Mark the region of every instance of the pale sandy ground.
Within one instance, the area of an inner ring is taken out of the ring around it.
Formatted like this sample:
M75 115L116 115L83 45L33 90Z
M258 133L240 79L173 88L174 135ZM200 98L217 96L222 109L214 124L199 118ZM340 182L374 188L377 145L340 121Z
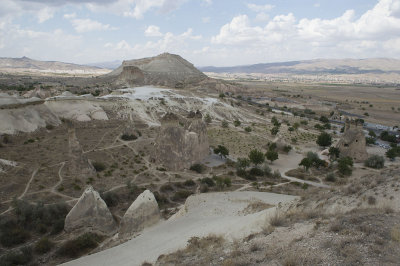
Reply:
M274 213L275 207L251 214L245 215L242 212L251 202L262 202L274 205L289 203L298 197L271 193L251 192L227 192L225 193L209 193L196 195L189 197L183 208L177 214L166 221L161 222L154 226L142 232L142 234L131 240L113 248L66 263L65 265L114 265L118 266L129 265L141 265L144 261L151 262L155 262L160 255L170 253L185 247L189 239L194 236L201 237L211 234L224 235L226 239L240 238L255 232L261 231L266 222L267 217Z

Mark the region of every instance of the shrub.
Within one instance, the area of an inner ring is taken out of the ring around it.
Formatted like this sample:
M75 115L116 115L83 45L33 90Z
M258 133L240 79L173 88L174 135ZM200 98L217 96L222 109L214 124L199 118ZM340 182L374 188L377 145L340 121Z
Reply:
M196 184L193 180L189 179L191 180L186 180L184 183L185 186L191 187L195 185Z
M215 186L215 184L214 180L208 177L204 177L206 178L200 179L200 181L202 184L206 184L207 186L211 187Z
M222 157L226 158L229 154L229 150L226 147L222 145L218 145L218 147L216 148L214 148L214 153L220 155L221 159Z
M35 244L35 248L34 249L36 253L40 254L44 254L51 250L54 244L46 237L45 237L41 239Z
M101 193L100 194L101 198L102 198L108 207L113 207L117 205L119 200L118 194L113 191L107 191L109 192Z
M248 133L252 131L252 128L250 127L246 127L244 128L247 133L248 131Z
M375 155L374 155L370 157L364 162L364 165L367 167L378 169L380 169L384 167L384 162L385 160L383 156Z
M160 191L164 192L173 191L174 189L171 185L167 183L168 184L164 184L160 187Z
M332 144L332 138L328 133L324 132L322 132L318 137L316 143L320 146L324 147L329 146Z
M262 176L264 175L264 171L259 168L255 167L254 167L252 168L251 168L249 173L254 176Z
M12 251L7 253L3 256L0 259L0 265L24 265L29 263L32 259L32 248L28 246L27 247L23 247L21 248L17 251Z
M336 181L336 177L335 177L334 173L330 172L332 173L328 173L325 180L329 182L335 182Z
M338 169L340 174L344 175L348 175L348 176L352 174L352 170L353 162L351 158L349 157L343 157L338 160Z
M47 124L46 127L47 130L53 130L54 128L54 126L50 124Z
M100 172L105 170L106 168L105 164L101 162L93 162L92 164L96 171L96 172Z
M260 151L256 149L252 150L251 150L248 157L249 157L250 161L255 165L257 165L263 163L265 159L264 154Z
M221 123L221 125L223 128L227 128L229 126L227 121L225 120L224 119Z
M202 173L205 169L205 167L201 164L193 164L190 168L190 170L194 171L198 173Z
M265 176L270 176L271 174L271 169L266 163L263 167L263 172Z
M103 237L94 233L86 233L72 240L67 241L58 249L57 254L60 256L66 257L75 258L97 247L99 243L103 240Z
M2 221L1 226L1 233L0 240L1 244L5 247L11 247L26 242L30 237L30 233L24 229L24 228L19 225L18 225L16 221L11 219L9 219L5 221Z
M250 160L246 158L238 158L236 164L237 169L241 169L243 170L250 166Z
M272 178L277 179L281 178L281 174L280 174L279 170L275 170L272 175Z
M234 126L237 127L241 125L241 122L239 120L235 120L234 122Z
M292 149L292 146L290 145L285 145L283 149L283 150L285 153L289 153Z
M185 199L194 193L192 191L184 190L180 190L176 192L175 192L174 196L172 198L174 201L183 200L181 199Z
M137 138L137 136L133 134L123 134L121 137L121 139L125 141L129 141L136 140Z
M274 215L271 217L269 221L271 225L276 227L283 226L284 226L285 222L285 217L282 215L281 215L277 210Z
M271 163L276 160L278 159L278 153L274 150L268 150L265 155L265 156Z

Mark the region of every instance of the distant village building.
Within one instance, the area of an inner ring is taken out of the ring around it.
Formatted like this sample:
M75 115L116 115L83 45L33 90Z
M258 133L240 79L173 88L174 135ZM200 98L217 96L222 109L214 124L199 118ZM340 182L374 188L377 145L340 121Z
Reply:
M348 157L352 158L356 162L363 162L368 158L368 154L366 150L366 141L362 126L359 126L357 122L351 121L347 119L345 123L345 128L344 133L337 145L340 151L340 157Z

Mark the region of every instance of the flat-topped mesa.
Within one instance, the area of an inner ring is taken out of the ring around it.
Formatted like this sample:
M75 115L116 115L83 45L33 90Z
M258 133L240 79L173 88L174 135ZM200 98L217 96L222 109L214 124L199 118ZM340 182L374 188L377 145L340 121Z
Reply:
M207 76L200 71L192 64L178 55L165 53L158 56L140 59L124 61L121 66L109 74L107 76L116 76L116 83L120 85L136 86L143 85L157 85L180 88L197 83L208 78Z
M356 121L351 121L347 119L345 123L345 129L344 133L342 137L339 141L337 145L340 151L340 157L348 157L352 158L356 162L363 162L368 158L368 154L366 150L366 143L365 136L361 125L360 127Z
M161 120L162 125L158 135L155 140L155 144L152 156L153 161L171 170L180 170L185 168L189 168L192 164L200 162L209 154L209 145L206 124L202 121L200 112L191 119L189 119L170 114L165 115Z

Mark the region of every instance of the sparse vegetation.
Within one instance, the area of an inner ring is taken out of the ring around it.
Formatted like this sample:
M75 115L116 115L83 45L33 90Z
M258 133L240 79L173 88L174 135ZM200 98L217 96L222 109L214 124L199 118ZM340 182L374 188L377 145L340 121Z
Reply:
M364 165L371 168L380 169L384 167L384 163L385 161L383 156L375 155L374 155L370 157L364 162Z

